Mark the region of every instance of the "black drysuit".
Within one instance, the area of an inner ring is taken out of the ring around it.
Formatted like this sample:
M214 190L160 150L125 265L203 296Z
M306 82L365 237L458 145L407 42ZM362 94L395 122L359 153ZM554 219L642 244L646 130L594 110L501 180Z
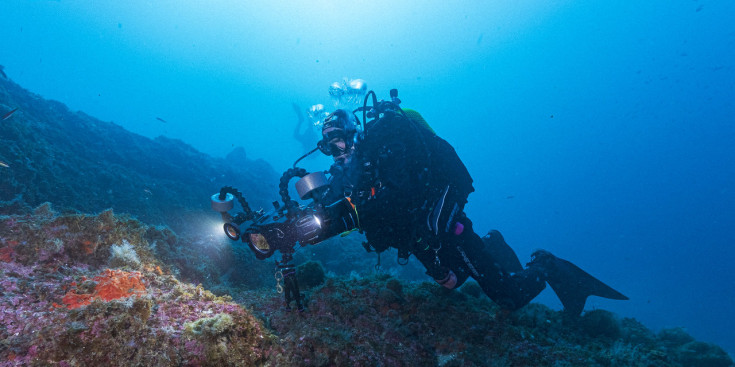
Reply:
M400 111L388 111L383 118L369 123L363 138L355 144L355 149L348 163L335 163L331 168L332 182L326 195L336 199L346 196L354 204L360 220L360 228L366 235L369 244L374 250L381 251L389 247L397 247L400 257L407 259L411 253L426 267L428 275L441 283L452 272L456 275L458 287L471 275L477 281L488 296L502 307L513 310L524 306L545 287L545 278L539 269L531 267L523 269L513 251L505 244L499 232L493 231L483 240L474 232L472 223L463 212L469 194L474 191L470 175L452 147L445 141L426 128L404 116Z

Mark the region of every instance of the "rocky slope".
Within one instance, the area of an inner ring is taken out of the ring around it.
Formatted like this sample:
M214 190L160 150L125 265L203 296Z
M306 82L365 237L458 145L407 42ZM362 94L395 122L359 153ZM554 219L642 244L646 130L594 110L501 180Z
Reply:
M8 79L0 77L0 116L16 110L0 123L0 160L6 164L0 168L0 213L16 213L50 201L58 211L71 210L87 213L95 213L111 208L117 212L130 214L150 224L165 224L179 231L187 230L203 216L214 215L209 208L208 197L225 185L236 185L257 206L268 205L276 196L279 175L263 160L253 161L246 158L242 148L237 149L225 159L213 158L197 151L180 141L161 137L152 140L127 131L114 123L101 121L81 112L72 112L62 103L44 99L23 89Z

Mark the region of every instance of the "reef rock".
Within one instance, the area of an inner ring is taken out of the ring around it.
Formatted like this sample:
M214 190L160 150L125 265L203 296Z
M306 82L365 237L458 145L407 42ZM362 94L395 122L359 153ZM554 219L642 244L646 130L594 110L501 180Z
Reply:
M0 131L0 160L9 167L0 167L0 214L18 214L49 200L59 210L93 213L112 208L117 212L130 214L150 224L164 224L180 231L191 229L206 216L216 217L209 207L208 197L225 185L236 185L256 206L266 206L277 193L278 174L266 162L247 160L242 150L236 164L201 153L179 140L162 137L151 139L130 132L111 122L104 122L80 112L72 112L62 103L44 99L27 91L8 79L0 78L0 114L18 108L14 115L3 122Z

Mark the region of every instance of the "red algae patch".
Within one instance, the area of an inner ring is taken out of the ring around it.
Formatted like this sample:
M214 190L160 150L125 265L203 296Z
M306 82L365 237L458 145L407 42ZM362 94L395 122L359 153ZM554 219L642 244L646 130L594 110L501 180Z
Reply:
M138 296L145 294L146 290L145 286L141 278L141 272L127 272L120 270L105 269L102 274L91 279L97 283L93 293L85 294L78 293L78 289L75 282L70 285L75 289L70 289L62 299L62 303L69 309L73 309L88 305L95 299L99 299L106 302L137 295ZM63 305L54 304L57 308Z

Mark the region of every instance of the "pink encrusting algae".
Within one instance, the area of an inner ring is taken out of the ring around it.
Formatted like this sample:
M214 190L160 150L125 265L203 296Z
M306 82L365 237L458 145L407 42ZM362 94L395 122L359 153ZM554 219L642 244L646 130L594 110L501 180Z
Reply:
M476 283L468 283L458 291L450 291L431 283L406 283L386 274L343 277L326 275L321 263L305 262L297 271L308 310L301 312L284 310L282 296L269 287L233 286L208 275L214 261L198 251L187 251L187 246L200 249L207 244L203 240L178 238L168 229L149 226L107 210L97 215L58 215L44 204L28 215L0 216L0 366L101 366L335 366L489 366L563 365L568 366L733 366L730 357L718 346L693 340L683 329L667 329L656 335L632 318L620 318L604 310L589 311L579 319L566 319L562 313L534 303L514 313L503 312L483 295ZM179 279L209 279L208 285L216 288L221 297L200 286L185 282ZM238 269L259 279L252 266Z
M137 226L128 227L127 220L119 220L109 212L96 216L23 216L0 217L0 254L9 254L9 261L0 261L0 341L0 366L50 365L71 366L106 365L116 366L141 365L261 365L279 349L262 323L228 297L219 297L201 287L181 282L171 275L163 274L161 264L141 245L135 246L142 258L152 260L139 271L107 268L100 260L106 258L100 252L108 251L116 236L144 242L136 231ZM215 335L187 331L186 324L218 314L226 314L229 322ZM95 254L87 254L82 237L94 238L97 243Z

